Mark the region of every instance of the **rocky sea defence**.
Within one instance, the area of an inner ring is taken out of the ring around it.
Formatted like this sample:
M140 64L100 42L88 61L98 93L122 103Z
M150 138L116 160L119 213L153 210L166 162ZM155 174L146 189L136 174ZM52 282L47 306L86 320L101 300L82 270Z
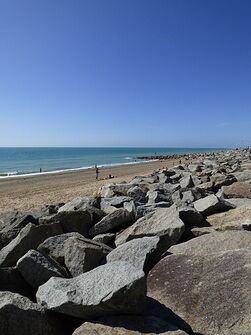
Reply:
M78 197L65 204L50 205L31 213L12 212L0 215L0 335L55 335L107 335L161 334L172 335L251 335L251 163L247 149L241 149L214 153L193 155L192 163L182 158L182 163L169 169L154 171L151 175L134 177L130 182L103 186L97 194L87 197Z

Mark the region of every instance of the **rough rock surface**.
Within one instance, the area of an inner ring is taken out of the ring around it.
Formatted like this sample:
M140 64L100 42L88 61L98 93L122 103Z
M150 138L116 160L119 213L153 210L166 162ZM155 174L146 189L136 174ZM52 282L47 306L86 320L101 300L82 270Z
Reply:
M188 176L184 176L180 181L180 185L182 189L187 189L185 188L193 187L194 185L193 180L191 176L192 175L186 175Z
M232 184L233 185L223 187L223 193L226 198L247 198L251 199L251 184L243 182L236 182Z
M65 256L64 245L65 241L70 238L73 237L80 238L84 237L82 235L76 232L71 232L73 233L67 233L54 236L48 238L42 243L38 246L38 250L43 253L46 254L52 258L58 263L63 266L65 265L64 256Z
M126 314L138 314L144 307L146 295L146 284L143 270L138 270L129 263L123 262L113 262L99 267L72 279L52 278L46 283L39 287L37 294L37 301L49 309L59 313L65 314L84 319L107 315L128 313Z
M227 231L225 232L216 232L204 235L183 243L178 244L171 247L168 251L174 254L199 255L208 256L213 253L238 249L251 249L251 233L246 231Z
M183 233L185 228L184 224L179 217L178 212L176 206L172 206L168 208L159 208L136 221L132 226L126 229L120 234L118 236L115 241L116 245L119 245L133 239L142 237L147 236L155 236L155 235L160 237L163 248L167 248L174 244L178 242Z
M97 235L93 238L93 242L94 241L105 244L109 246L114 244L115 239L116 235L115 233L108 233L104 234L101 234Z
M133 199L134 201L142 203L146 203L146 194L139 186L135 186L131 188L130 188L127 193L129 197Z
M192 328L195 333L211 335L250 335L251 331L251 298L250 294L251 290L251 251L246 249L240 249L208 255L205 257L197 255L174 255L168 256L161 260L151 271L148 276L148 295L169 307L173 312L188 323Z
M35 301L35 291L39 285L37 300L42 306L34 305L25 309L24 305L6 304L6 296L0 299L4 304L3 310L0 303L0 334L41 334L63 334L60 325L47 331L48 320L61 320L68 335L75 333L94 335L168 334L211 335L251 335L251 289L250 285L251 223L251 151L247 148L219 152L178 155L179 165L168 169L163 168L148 175L135 177L131 182L105 185L93 196L76 198L64 204L51 204L30 213L13 212L0 215L0 253L0 289L20 293ZM155 155L151 157L138 157L138 159L174 159L169 157ZM149 297L146 297L146 285L145 274L147 274ZM55 277L60 274L68 278ZM15 266L16 262L23 276ZM76 330L84 320L83 326ZM40 316L45 319L40 323Z
M39 244L43 242L47 238L62 233L61 225L57 224L46 224L37 226L33 224L29 223L21 230L17 237L13 240L6 246L0 251L0 266L5 267L11 266L15 266L16 262L27 252L31 249L36 249Z
M159 249L160 239L158 236L148 237L138 238L125 243L119 246L108 254L106 258L107 262L108 263L116 261L123 261L128 262L135 266L138 269L148 272L154 264L160 257L163 251Z
M93 236L104 233L110 232L114 232L118 231L123 228L124 228L129 225L134 221L134 217L131 213L126 210L122 208L121 208L112 213L111 213L106 216L99 222L92 227L89 232L90 235Z
M116 197L106 198L101 198L100 205L100 207L103 211L106 208L111 206L117 208L123 207L123 204L126 202L131 201L131 198L127 196L114 196Z
M4 247L5 246L18 235L22 228L23 228L29 223L37 224L38 222L36 218L32 215L19 212L13 212L15 213L10 213L0 214L0 249Z
M105 245L88 239L75 237L71 237L65 241L64 246L64 254L65 264L71 275L75 277L81 274L89 271L100 265L101 262L105 257L112 249Z
M29 250L23 257L19 259L17 263L17 267L23 277L33 288L37 289L41 285L48 281L52 276L59 277L63 277L68 275L64 270L64 269L59 267L59 265L51 259L50 259L39 252L35 250Z
M92 216L90 212L88 210L78 211L68 211L60 212L54 215L47 217L42 218L38 221L43 224L48 223L46 224L53 223L59 223L62 227L63 232L66 233L73 232L77 232L87 237L88 237L88 234L89 230L93 224Z
M133 186L130 184L120 183L122 184L112 184L104 185L101 189L100 193L101 197L106 197L121 196L125 196L127 195L127 191Z
M250 181L251 179L251 169L247 169L247 170L236 172L234 174L237 179L237 181L242 182L246 181Z
M99 202L98 198L92 197L79 197L75 198L59 208L58 212L73 211L84 210L90 207L97 207L99 206Z
M216 229L219 230L238 229L242 229L251 230L251 207L250 207L243 206L238 208L232 209L226 212L222 213L215 214L207 217L207 222Z
M246 207L251 208L251 199L247 198L229 198L227 201L233 205L238 208L239 207L245 206Z
M63 328L58 321L51 316L46 313L44 309L40 306L32 302L27 298L15 293L9 292L0 292L0 334L5 335L50 335L67 335Z
M220 199L216 196L213 194L208 196L207 196L204 198L202 198L194 202L194 208L203 215L205 216L221 212L226 211L234 207L234 206L227 202Z
M140 335L144 334L151 335L157 334L168 335L186 335L186 333L182 331L177 329L177 327L171 324L166 321L161 319L154 316L137 316L132 315L128 316L117 316L106 318L102 318L96 321L92 322L87 322L74 331L73 335L136 335Z

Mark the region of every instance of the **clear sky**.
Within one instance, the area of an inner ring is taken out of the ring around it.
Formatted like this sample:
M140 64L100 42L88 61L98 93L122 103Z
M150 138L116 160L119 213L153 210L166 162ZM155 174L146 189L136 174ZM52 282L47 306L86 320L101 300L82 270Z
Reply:
M251 0L51 0L0 0L0 146L142 146L231 147L251 144Z

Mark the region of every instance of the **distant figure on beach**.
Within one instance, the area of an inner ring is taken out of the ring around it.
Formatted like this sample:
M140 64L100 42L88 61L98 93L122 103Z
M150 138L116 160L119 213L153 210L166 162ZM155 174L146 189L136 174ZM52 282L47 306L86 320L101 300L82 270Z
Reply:
M42 168L40 168L40 174L42 172Z
M99 177L99 167L98 169L97 165L95 165L96 179L97 181Z
M180 166L182 162L180 159L179 162Z

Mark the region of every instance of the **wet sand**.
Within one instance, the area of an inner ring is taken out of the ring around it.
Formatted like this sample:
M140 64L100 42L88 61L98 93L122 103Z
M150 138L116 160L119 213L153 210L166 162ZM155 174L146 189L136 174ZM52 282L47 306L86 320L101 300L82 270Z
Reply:
M149 163L130 165L123 165L110 168L105 168L101 169L100 180L96 181L94 168L80 171L68 172L35 176L14 178L4 179L0 180L0 213L17 210L22 211L29 211L40 208L46 205L53 204L64 203L76 197L81 196L91 195L98 191L101 186L105 184L122 182L131 180L134 176L141 175L145 175L164 167L170 167L178 164L178 160L155 161ZM110 174L115 175L115 179L105 180L101 180Z

